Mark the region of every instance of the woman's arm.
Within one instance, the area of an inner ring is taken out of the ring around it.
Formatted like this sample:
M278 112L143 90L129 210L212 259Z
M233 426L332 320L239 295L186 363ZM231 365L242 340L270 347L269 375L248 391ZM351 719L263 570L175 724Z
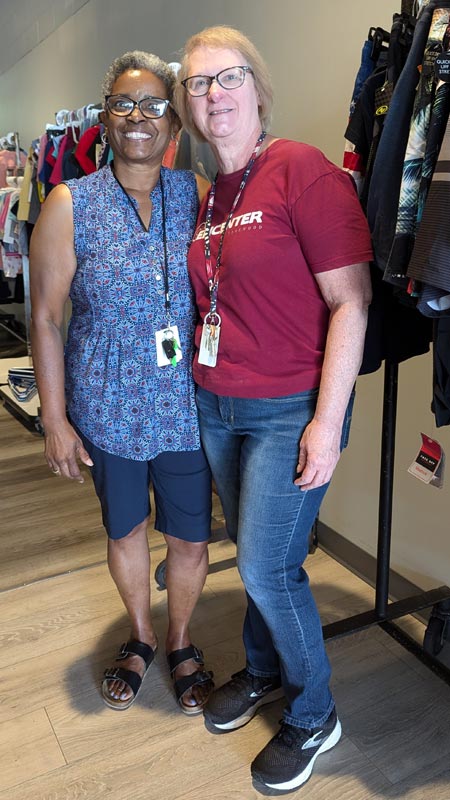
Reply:
M50 468L68 478L83 482L83 478L76 457L88 465L93 465L77 434L67 420L64 387L64 362L62 328L65 303L68 297L72 280L76 270L76 260L73 243L73 214L71 194L67 186L61 185L53 190L45 202L31 238L30 249L30 277L32 317L31 322L31 333L33 360L42 411L42 419L45 435L45 457Z
M371 285L368 264L357 264L317 274L316 279L324 299L330 310L330 317L317 405L314 417L305 430L300 442L297 471L301 475L293 482L303 489L317 488L330 480L340 455L340 445L343 421L349 398L361 365L369 304L371 300Z

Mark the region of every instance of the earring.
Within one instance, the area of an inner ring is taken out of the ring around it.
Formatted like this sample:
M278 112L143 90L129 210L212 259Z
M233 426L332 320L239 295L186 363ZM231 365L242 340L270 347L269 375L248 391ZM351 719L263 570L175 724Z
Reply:
M105 130L102 132L100 137L103 144L103 145L107 145L109 143L108 136L108 132L106 127Z

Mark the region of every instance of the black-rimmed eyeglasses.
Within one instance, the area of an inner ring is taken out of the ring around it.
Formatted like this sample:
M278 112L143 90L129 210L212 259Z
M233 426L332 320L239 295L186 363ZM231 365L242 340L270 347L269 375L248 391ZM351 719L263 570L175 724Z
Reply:
M169 100L151 96L143 98L138 102L129 97L124 95L114 94L105 97L105 104L107 109L114 115L122 117L126 117L131 115L137 106L143 117L153 119L163 117L166 112L169 105Z
M254 74L250 66L235 66L222 70L214 76L202 75L195 75L189 77L180 82L191 96L198 97L203 96L207 94L214 80L223 88L229 90L236 89L243 85L247 73Z

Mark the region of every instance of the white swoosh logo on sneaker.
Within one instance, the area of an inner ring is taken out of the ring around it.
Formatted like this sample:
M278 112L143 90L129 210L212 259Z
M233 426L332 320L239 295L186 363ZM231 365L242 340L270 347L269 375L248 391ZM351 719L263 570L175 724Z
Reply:
M252 692L249 696L252 699L260 697L266 691L271 688L272 684L268 684L268 685L261 688L260 690Z
M308 749L313 748L319 746L326 737L323 737L323 740L316 738L319 737L323 734L323 730L320 731L319 731L311 737L303 744L302 749Z

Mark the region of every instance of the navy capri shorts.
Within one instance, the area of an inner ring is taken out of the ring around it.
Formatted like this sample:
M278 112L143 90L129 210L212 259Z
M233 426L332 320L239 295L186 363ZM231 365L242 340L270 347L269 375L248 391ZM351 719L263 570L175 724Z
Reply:
M94 464L91 470L96 492L101 504L103 523L110 539L123 538L148 516L151 510L149 488L152 483L155 502L155 529L165 534L190 542L203 542L209 540L211 524L211 473L202 449L192 451L164 452L149 461L137 461L111 454L98 448L78 429L76 429Z

